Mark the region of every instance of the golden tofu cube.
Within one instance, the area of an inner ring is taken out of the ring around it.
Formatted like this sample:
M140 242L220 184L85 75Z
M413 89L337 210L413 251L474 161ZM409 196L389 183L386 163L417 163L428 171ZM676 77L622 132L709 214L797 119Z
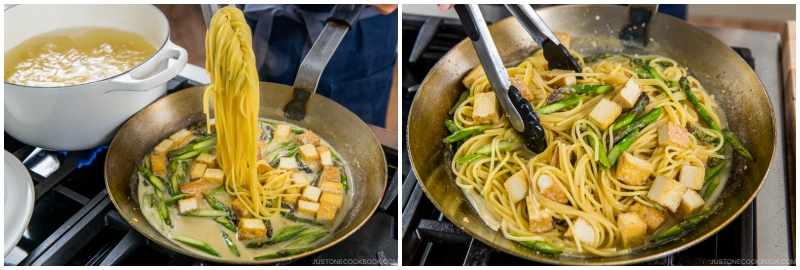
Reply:
M273 139L273 143L280 144L289 141L289 138L291 134L291 126L287 124L278 124L275 129Z
M200 180L191 181L185 184L180 186L180 189L181 193L186 193L196 197L199 197L206 193L208 189L207 186L207 182L203 179L198 179Z
M293 157L281 157L280 160L279 165L279 169L283 170L292 171L296 171L297 169L297 163L295 158Z
M320 204L303 200L299 200L298 205L298 210L297 215L302 218L304 218L310 220L315 220L316 214L319 209L320 205Z
M633 213L623 213L618 216L617 225L620 231L622 240L623 246L627 248L639 246L645 244L645 238L647 230L647 225L637 214Z
M319 203L324 204L325 203L335 205L336 207L340 207L343 201L343 196L344 195L335 193L327 192L322 192L322 194L319 199Z
M161 176L167 175L167 171L165 161L165 156L160 154L155 154L150 156L151 167L154 174Z
M667 217L667 214L661 211L654 207L648 206L642 204L637 202L629 208L629 213L634 213L638 215L648 226L651 230L655 230L659 228L663 224Z
M186 129L182 129L177 132L169 136L169 139L173 140L176 144L176 146L178 146L182 145L190 140L194 137L192 132L191 132Z
M528 183L527 178L524 171L520 170L520 171L508 178L504 183L504 187L509 196L511 200L514 204L524 199L527 195L528 187Z
M330 182L340 182L340 171L338 167L326 166L323 169L320 180L323 182L327 181Z
M615 177L621 181L629 185L638 186L644 185L646 181L649 177L653 170L652 164L645 160L637 157L627 152L623 152L619 159L616 169Z
M266 238L267 234L267 229L264 223L261 219L253 218L241 218L238 227L238 231L237 235L239 240L253 240Z
M605 98L603 98L592 110L589 115L589 120L595 124L599 129L606 130L622 112L622 108L616 103Z
M673 146L684 149L688 149L689 145L689 134L687 130L683 127L673 122L668 122L668 123L659 127L658 132L658 146Z
M256 162L257 172L259 174L264 174L270 171L275 170L264 160L259 160Z
M318 188L313 186L307 186L303 191L301 199L304 200L312 202L317 202L320 196L321 192L322 191Z
M668 209L673 212L675 212L680 204L683 194L686 192L687 188L676 181L668 178L660 174L653 183L647 195L650 200Z
M583 243L588 245L593 246L595 240L595 236L594 229L589 222L579 216L578 218L573 221L573 226L565 232L564 237L572 237L577 240Z
M615 96L612 100L626 110L630 109L634 106L640 95L643 91L641 86L637 83L636 83L634 78L629 78L622 88Z
M293 207L296 207L301 194L301 187L290 187L285 190L285 194L289 194L294 196L286 196L284 197L284 201L285 201Z
M199 205L197 197L187 197L189 198L182 199L177 202L178 209L180 213L184 213L196 210L199 208Z
M305 173L299 172L294 172L292 176L292 181L293 185L307 186L310 185L310 181L306 175Z
M545 82L548 82L560 76L565 75L551 84L552 86L557 87L577 85L577 77L570 73L574 73L574 71L563 70L555 69L552 70L548 70L543 73Z
M553 32L553 33L559 41L562 44L567 48L569 48L571 37L568 33L560 32Z
M526 84L523 75L518 75L516 76L510 80L510 83L517 88L520 92L522 97L527 100L530 101L534 99L535 98Z
M488 124L495 125L499 123L499 117L498 102L496 96L494 92L487 92L475 95L474 99L474 103L472 116L477 125L483 125Z
M320 181L319 186L319 188L323 191L331 192L334 193L341 194L343 189L343 184L339 182L324 181Z
M195 180L203 177L207 168L207 165L202 163L196 162L195 162L192 167L191 171L190 172L190 178L191 180Z
M552 179L549 175L543 174L537 179L537 185L541 194L545 197L555 202L560 203L565 203L570 202L568 198L562 187L555 183L558 180Z
M296 136L296 141L302 145L311 144L315 146L319 145L321 140L320 139L317 135L310 130L308 130L304 133Z
M312 144L306 144L299 147L299 153L302 160L307 164L312 165L310 164L315 164L320 162L320 157L314 145Z
M705 203L702 197L694 190L689 189L682 195L682 200L679 206L675 212L675 218L679 220L683 220L696 214L702 209Z
M199 162L207 165L207 168L216 168L216 157L217 156L206 153L202 153L196 158L195 162Z
M316 148L317 151L320 156L321 165L326 166L333 166L333 163L332 154L329 148L324 146L320 146Z
M244 202L238 198L231 203L231 210L240 218L249 218L253 217L253 214L249 212L245 206Z
M222 170L220 169L207 168L203 176L204 179L210 182L218 185L222 185L223 184L224 174Z
M485 72L482 66L477 66L468 72L466 76L462 79L462 84L469 90L476 79L477 79L485 75Z
M155 155L156 154L158 154L165 155L173 149L176 145L175 141L174 141L170 139L165 139L154 148Z
M679 178L680 183L685 186L691 189L696 190L701 190L703 186L704 182L705 171L705 167L701 166L685 165L681 167Z
M526 202L530 225L530 229L532 233L542 233L554 229L553 220L551 215L547 213L535 199L531 196L526 196Z
M327 228L332 229L338 207L332 204L322 203L319 208L316 214L316 222L321 223Z

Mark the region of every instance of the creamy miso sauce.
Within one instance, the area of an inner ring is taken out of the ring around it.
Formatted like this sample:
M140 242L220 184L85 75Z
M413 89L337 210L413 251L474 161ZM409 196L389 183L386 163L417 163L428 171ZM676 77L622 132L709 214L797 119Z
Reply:
M212 257L214 256L172 239L173 236L185 236L200 240L208 244L220 254L219 258L235 260L253 260L254 257L279 251L285 248L292 240L266 247L251 249L244 246L249 243L267 240L268 238L253 240L238 240L237 234L227 229L213 220L213 218L181 216L175 206L167 207L174 229L169 226L162 220L156 207L150 207L144 198L145 194L155 194L155 188L137 171L139 181L138 186L138 196L142 212L150 224L171 241L187 250L205 256ZM343 194L342 205L336 213L333 227L329 228L307 225L310 230L325 229L331 233L308 246L314 247L327 242L339 226L349 210L354 190L352 178L347 163L339 173L347 173L349 191ZM281 216L269 221L272 228L272 236L274 236L284 228L295 225L303 225ZM222 237L221 232L227 233L236 245L241 254L237 257L229 250ZM230 208L235 197L223 192L213 197ZM212 210L211 206L202 198L199 198L200 210ZM320 137L320 146L327 146L334 154L339 155L324 138ZM258 122L268 122L280 124L289 124L284 122L261 118ZM209 182L206 189L210 192L221 186ZM273 142L262 152L269 152L279 146ZM194 159L190 159L188 163L187 175L193 164ZM308 130L294 124L291 129ZM306 173L307 179L314 179L315 175ZM295 134L290 134L290 140L295 140ZM178 149L183 146L178 146L173 149ZM167 200L170 195L166 194Z
M75 85L101 80L120 74L141 64L156 52L156 48L141 35L131 32L116 29L95 27L77 27L57 30L33 37L23 42L5 53L4 72L5 82L21 85L43 87L53 87Z

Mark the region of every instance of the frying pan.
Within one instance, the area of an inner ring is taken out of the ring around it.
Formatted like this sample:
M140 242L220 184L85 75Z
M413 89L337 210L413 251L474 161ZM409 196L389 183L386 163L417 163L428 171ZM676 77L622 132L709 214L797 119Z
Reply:
M450 117L447 112L465 89L460 82L468 71L480 64L471 42L466 39L449 51L431 70L421 85L411 107L408 119L408 145L411 163L423 189L435 206L453 223L470 235L493 247L515 256L548 264L589 265L612 265L637 263L656 259L685 249L713 235L735 219L753 200L769 171L776 147L776 135L774 111L764 88L754 72L731 48L698 28L676 18L657 13L646 25L647 43L639 48L622 46L620 31L627 25L628 12L624 6L561 6L538 10L539 15L555 31L567 32L572 36L570 48L584 55L604 52L638 54L648 53L666 56L689 68L690 74L696 77L715 98L726 115L729 127L755 156L755 161L749 161L735 154L732 161L734 169L718 203L720 207L716 212L686 235L672 241L625 255L605 258L550 255L535 252L503 237L502 233L490 230L471 207L454 181L447 173L451 166L444 161L444 145L441 140L448 134L443 122ZM512 16L490 26L490 31L504 62L519 60L540 49L516 20Z
M259 117L288 122L313 131L328 142L340 155L350 169L353 195L350 206L341 224L322 244L304 253L275 259L254 261L244 257L233 260L203 256L185 249L169 240L150 225L141 212L137 194L138 177L133 177L141 158L148 153L163 139L177 131L199 121L205 120L203 109L203 95L208 85L188 88L164 97L141 110L126 122L111 142L106 159L105 176L109 196L123 218L150 240L179 253L204 260L230 264L267 264L292 260L319 252L340 242L360 228L376 210L385 190L387 177L386 162L381 146L375 136L361 119L341 105L322 96L309 94L304 105L304 117L299 120L287 118L284 114L284 107L292 101L298 88L292 86L263 82L259 84L260 92ZM309 56L305 61L321 64L318 71L322 71L327 60L321 63L320 59ZM309 70L301 68L297 77L311 77ZM337 43L332 47L324 44L323 49L335 50ZM313 79L318 79L318 72Z

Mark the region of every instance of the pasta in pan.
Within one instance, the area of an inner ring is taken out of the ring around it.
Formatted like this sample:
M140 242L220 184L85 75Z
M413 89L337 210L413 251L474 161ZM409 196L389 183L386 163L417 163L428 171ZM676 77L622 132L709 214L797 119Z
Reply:
M680 85L684 83L704 109L704 113L712 121L724 125L725 120L714 99L686 69L671 59L656 55L636 56L603 54L586 59L573 52L584 70L579 73L548 70L542 51L538 51L508 70L510 79L537 112L545 134L547 148L537 155L523 148L518 135L505 117L498 112L492 88L480 69L472 72L463 81L468 90L464 100L454 108L452 122L448 120L448 128L456 134L473 128L473 133L459 144L451 165L457 184L487 225L502 232L506 238L546 253L561 253L584 256L616 256L641 248L676 233L663 234L676 223L707 216L724 184L730 166L726 166L723 134L708 126ZM714 181L707 181L705 171L718 171Z

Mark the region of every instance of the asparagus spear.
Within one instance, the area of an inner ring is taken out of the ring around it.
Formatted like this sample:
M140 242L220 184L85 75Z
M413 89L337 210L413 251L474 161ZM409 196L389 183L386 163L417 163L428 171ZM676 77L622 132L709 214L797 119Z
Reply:
M695 128L691 125L688 126L688 131L699 140L710 144L715 145L719 143L719 138L716 138L709 135Z
M614 56L614 55L610 53L602 53L594 55L584 58L584 62L587 63L596 62L594 61L610 58Z
M704 220L712 213L718 208L716 206L706 211L694 216L687 219L672 227L654 239L653 242L657 242L662 240L667 239L680 234L694 227Z
M215 150L216 149L216 145L212 145L207 147L191 151L187 153L179 155L174 157L174 159L180 160L184 160L194 158L198 156L202 153L209 153Z
M293 129L290 130L292 134L296 134L297 135L302 134L306 132L305 130L291 128Z
M448 113L451 115L455 113L458 107L466 101L466 100L469 96L469 91L463 91L458 100L454 105L449 111Z
M454 133L458 131L460 129L455 125L454 121L448 119L448 120L445 121L446 128L452 133Z
M149 208L150 207L154 207L156 204L154 198L152 198L153 195L149 193L145 193L143 197L143 200L148 203Z
M211 246L204 242L193 238L182 236L173 236L172 239L183 243L207 253L214 256L219 257L220 255L217 251L212 248Z
M635 140L638 135L639 131L638 129L634 130L626 136L616 145L609 151L608 155L609 167L614 165L617 160L622 154L624 152L629 148Z
M239 230L238 229L228 218L222 217L218 217L213 219L224 227L231 231L235 233Z
M152 170L151 162L150 157L149 155L145 155L143 159L143 167L147 169L148 170Z
M704 179L705 182L707 182L713 177L717 175L722 169L730 160L726 159L721 162L717 164L712 168L711 169L706 171Z
M563 86L557 89L547 97L547 103L548 105L564 100L568 98L573 94L601 94L609 92L615 89L610 85L575 85L573 86Z
M725 139L725 141L730 143L734 150L747 159L752 161L755 159L752 155L738 139L734 134L729 131L725 130L724 132L723 130L723 136Z
M156 192L156 201L158 208L158 210L159 214L166 224L172 228L174 228L173 224L172 224L168 209L167 208L162 196L159 192Z
M703 196L703 200L706 201L710 198L716 188L719 186L720 182L720 178L718 177L713 177L711 181L709 182L705 192L704 192Z
M457 162L455 163L461 164L466 163L473 162L481 158L487 157L485 155L473 153L460 158L455 160Z
M470 136L475 133L480 132L490 127L492 127L492 125L482 125L480 126L475 126L462 129L458 131L443 139L444 144L445 143L453 143L464 139L469 137Z
M257 256L252 259L256 260L269 259L283 257L299 254L307 251L311 249L312 248L299 248L295 249L284 249L276 252L270 253L263 255Z
M645 72L646 76L645 78L653 79L657 79L661 81L666 84L666 81L659 75L657 71L644 62L642 59L637 58L632 60L632 63L635 64L635 65L637 69L637 73L639 73L639 69L643 70ZM642 75L643 74L639 74L641 79Z
M570 106L578 103L585 95L580 95L569 99L546 105L536 110L535 112L539 114L549 114L561 110Z
M533 241L515 241L525 246L536 250L543 253L552 254L559 254L563 253L563 250L548 243L549 242L532 240ZM522 237L522 235L515 233L511 233L511 236Z
M472 154L467 155L456 160L457 163L465 163L472 162L481 158L491 155L491 144L486 144L477 150ZM504 140L499 142L499 150L504 151L506 150L516 143L516 140Z
M290 248L297 247L307 245L313 243L329 234L329 232L324 230L319 230L321 231L313 232L308 234L302 235L295 240L290 243L285 247Z
M221 192L226 192L226 189L224 185L223 185L211 191L208 195L210 196L214 196L223 193Z
M194 143L188 145L182 148L170 151L169 155L173 157L178 156L197 150L203 149L216 144L216 134L212 134L205 137L197 139Z
M228 213L228 216L232 218L233 216L233 212L225 205L216 199L206 194L203 194L203 195L205 199L214 210L221 211Z
M144 167L139 167L139 171L144 177L146 179L158 190L160 191L164 191L165 187L164 182L158 177L154 175L154 174Z
M607 169L611 167L611 165L606 154L604 145L600 144L598 148L599 148L599 154L598 152L599 157L599 161L603 169ZM594 149L597 142L591 137L589 137L588 140L589 145ZM593 129L592 127L587 125L588 130L593 133L597 135L599 139L600 138L600 134Z
M287 213L284 217L288 219L294 221L298 223L311 225L316 226L320 226L320 227L324 226L324 224L315 222L310 220L299 217L296 216L291 213Z
M612 126L612 131L616 130L620 128L633 122L635 118L643 113L646 105L648 105L650 100L648 95L646 93L642 92L636 102L632 109L628 111L627 115L621 120Z
M179 194L172 197L164 203L168 206L171 206L178 202L178 201L183 199L187 197L189 195L185 193L181 194Z
M294 226L286 227L279 232L270 239L262 241L257 242L253 242L246 245L247 248L258 248L275 244L286 241L296 236L308 228L304 225L296 225Z
M185 172L187 165L186 161L182 160L178 161L177 159L172 162L172 164L177 164L174 169L172 165L170 165L172 170L172 174L170 178L171 186L173 194L179 194L180 192L179 187L179 183L185 182L186 176L186 172Z
M225 217L229 216L228 212L216 210L198 210L196 211L183 213L182 216L195 217Z
M234 243L232 239L223 231L220 231L220 232L225 243L229 250L237 257L241 256L240 255L240 253L237 247Z
M664 110L660 107L659 108L655 108L643 116L629 124L624 126L619 129L613 131L614 137L614 143L617 144L625 136L634 130L638 130L656 121Z

